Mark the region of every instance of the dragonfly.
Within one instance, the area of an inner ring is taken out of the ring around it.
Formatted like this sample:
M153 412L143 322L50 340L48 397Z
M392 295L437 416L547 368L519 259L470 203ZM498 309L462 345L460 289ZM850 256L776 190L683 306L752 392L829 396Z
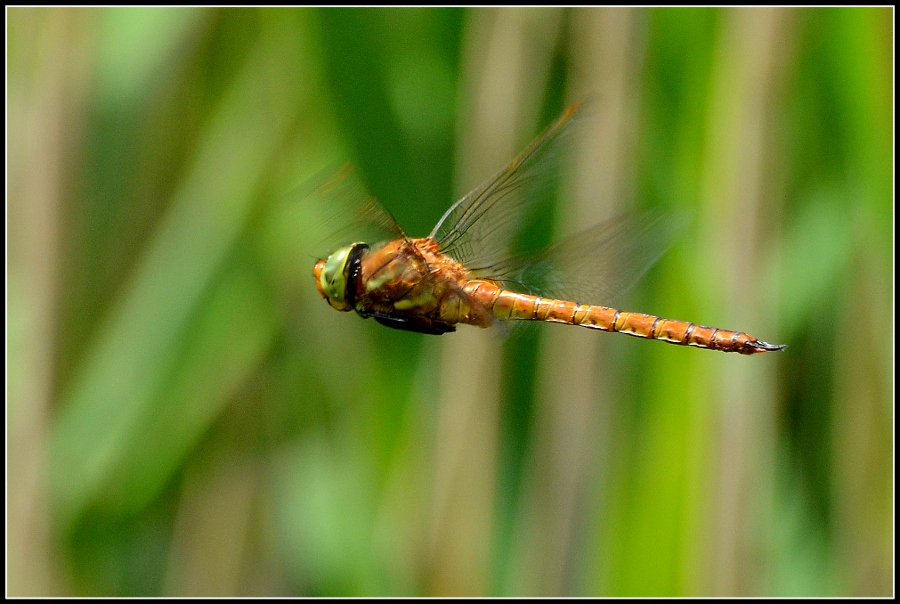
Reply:
M409 238L389 213L373 198L367 199L357 213L361 222L376 226L384 240L374 244L353 240L314 264L313 273L318 291L335 310L360 314L391 328L435 335L453 332L460 323L485 328L511 321L534 321L560 323L676 344L749 355L785 349L786 345L770 344L745 333L599 305L600 296L613 296L629 288L668 248L667 237L653 234L666 231L669 215L626 215L594 226L535 253L513 253L508 250L528 213L534 210L538 199L553 184L563 142L569 137L580 104L572 105L503 169L453 204L442 216L428 237ZM324 189L342 181L344 174Z

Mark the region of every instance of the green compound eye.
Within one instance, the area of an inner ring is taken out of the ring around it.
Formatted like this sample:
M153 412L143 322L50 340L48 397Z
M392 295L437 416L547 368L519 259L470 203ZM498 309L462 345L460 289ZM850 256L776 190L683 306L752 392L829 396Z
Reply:
M347 266L354 244L346 247L341 248L329 256L320 275L320 286L322 290L328 297L333 302L338 306L343 306L346 304Z

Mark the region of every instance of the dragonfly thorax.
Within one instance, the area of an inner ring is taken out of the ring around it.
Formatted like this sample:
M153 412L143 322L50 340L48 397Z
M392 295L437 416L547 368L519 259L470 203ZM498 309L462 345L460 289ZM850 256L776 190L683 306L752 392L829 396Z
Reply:
M353 310L356 293L356 284L360 268L360 260L363 253L370 247L366 244L357 242L339 249L333 253L325 260L318 261L314 268L314 274L319 291L326 299L333 308L343 311Z

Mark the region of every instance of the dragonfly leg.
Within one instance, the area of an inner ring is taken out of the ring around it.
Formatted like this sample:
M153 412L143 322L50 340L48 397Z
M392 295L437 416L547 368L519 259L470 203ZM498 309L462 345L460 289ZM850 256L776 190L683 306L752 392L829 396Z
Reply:
M445 333L455 331L455 326L448 324L434 321L424 317L401 317L378 313L368 313L364 314L360 313L364 317L373 317L378 322L383 325L396 329L421 333L431 335L441 335Z

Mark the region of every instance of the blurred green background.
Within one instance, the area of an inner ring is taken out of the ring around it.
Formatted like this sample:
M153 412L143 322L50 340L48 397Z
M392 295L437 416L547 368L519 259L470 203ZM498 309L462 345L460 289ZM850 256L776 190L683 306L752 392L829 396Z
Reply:
M7 571L9 595L891 595L893 586L893 350L892 9L376 9L37 9L7 8L7 401ZM651 208L687 213L694 218L682 237L628 298L627 309L744 331L789 348L782 353L741 357L547 324L506 336L466 327L440 338L400 332L330 309L313 287L311 243L327 235L289 192L347 161L411 236L425 236L450 203L502 165L576 99L590 99L592 117L578 134L569 187L529 236L541 244L621 212Z

